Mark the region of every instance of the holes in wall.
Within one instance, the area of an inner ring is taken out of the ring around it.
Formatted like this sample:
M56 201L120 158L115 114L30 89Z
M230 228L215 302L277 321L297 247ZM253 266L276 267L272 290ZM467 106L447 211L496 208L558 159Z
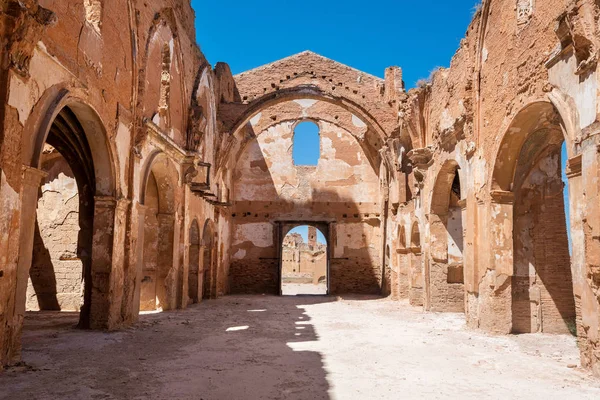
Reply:
M464 269L463 265L450 265L449 267L448 265L447 283L450 284L464 284Z
M294 130L293 143L293 159L294 165L301 166L317 166L320 158L320 133L319 126L315 123L311 121L304 121L297 124Z

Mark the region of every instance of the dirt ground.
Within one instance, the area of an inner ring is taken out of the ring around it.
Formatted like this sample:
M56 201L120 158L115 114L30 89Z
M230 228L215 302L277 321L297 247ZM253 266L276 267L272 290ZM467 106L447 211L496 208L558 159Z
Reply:
M327 294L327 283L324 282L316 284L283 283L282 286L282 294L285 296L296 295L300 294L305 295L323 295Z
M578 354L573 337L548 335L492 336L467 330L460 314L424 314L406 304L381 299L359 298L233 296L204 302L185 311L144 315L136 328L114 333L75 331L76 314L34 314L28 316L23 339L25 365L0 373L0 399L379 399L600 399L600 382L578 368L568 368L578 363Z

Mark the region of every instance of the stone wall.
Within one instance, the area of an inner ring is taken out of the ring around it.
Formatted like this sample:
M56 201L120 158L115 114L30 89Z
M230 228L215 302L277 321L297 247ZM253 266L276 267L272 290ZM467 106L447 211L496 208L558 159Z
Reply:
M334 237L330 281L332 293L360 292L377 293L381 282L379 238L379 180L369 159L353 136L363 135L368 127L356 117L327 103L310 100L299 100L264 109L252 122L257 135L246 144L237 162L234 174L233 209L234 232L232 253L233 257L229 280L233 292L277 292L280 237L279 222L298 221L337 222L331 226L330 233ZM295 166L292 157L294 124L305 119L317 121L320 129L320 158L317 166ZM352 131L344 129L343 121ZM333 121L322 120L325 116Z
M332 293L389 293L428 310L464 311L468 327L498 333L521 331L567 332L575 318L583 365L600 374L600 214L598 92L599 5L595 0L483 1L449 65L406 93L400 67L387 68L384 80L307 51L233 77L224 62L212 69L196 45L191 3L171 0L108 2L72 0L10 0L0 3L0 358L2 366L20 358L20 336L28 298L28 278L41 270L36 249L47 249L55 270L54 279L67 295L56 307L76 308L79 281L73 272L76 224L56 225L66 243L52 244L48 228L57 217L43 211L36 240L36 209L41 185L61 185L60 194L44 191L40 210L57 201L65 210L66 177L46 182L42 154L49 137L59 142L79 187L79 235L86 236L84 277L82 325L97 329L118 329L136 322L139 308L151 307L152 297L169 309L186 307L190 298L190 275L195 275L190 227L195 220L199 227L198 284L204 298L233 293L278 293L281 238L290 224L319 224L328 231ZM302 120L317 121L321 130L321 159L316 167L295 167L290 159L294 124ZM572 255L567 252L565 213L555 155L563 140L567 147ZM460 177L460 196L450 197L456 174ZM147 193L153 175L158 206Z
M27 290L27 310L78 311L83 304L83 266L78 249L79 221L79 200L77 184L71 169L65 159L53 149L51 154L46 155L42 167L48 174L41 186L41 196L38 203L32 263Z

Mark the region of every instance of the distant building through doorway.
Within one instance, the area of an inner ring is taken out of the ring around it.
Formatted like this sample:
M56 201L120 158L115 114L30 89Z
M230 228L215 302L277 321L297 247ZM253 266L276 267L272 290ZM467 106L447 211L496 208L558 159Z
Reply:
M327 295L327 246L324 237L316 227L310 226L302 226L294 229L287 234L283 241L282 250L282 270L281 279L282 295Z

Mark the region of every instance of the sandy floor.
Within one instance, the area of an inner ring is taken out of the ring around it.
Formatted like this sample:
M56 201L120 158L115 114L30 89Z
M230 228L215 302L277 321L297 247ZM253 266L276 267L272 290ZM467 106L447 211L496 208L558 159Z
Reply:
M327 283L310 284L286 283L282 283L282 294L285 296L306 295L323 295L327 294Z
M76 322L76 315L39 315L28 319L24 339L26 366L13 368L0 375L0 399L351 399L600 399L600 382L579 369L567 368L578 361L574 338L565 336L534 335L495 337L466 330L460 314L423 314L405 304L367 298L337 301L333 298L311 297L258 297L231 297L205 302L182 312L145 315L137 328L115 333L83 332L69 328Z

